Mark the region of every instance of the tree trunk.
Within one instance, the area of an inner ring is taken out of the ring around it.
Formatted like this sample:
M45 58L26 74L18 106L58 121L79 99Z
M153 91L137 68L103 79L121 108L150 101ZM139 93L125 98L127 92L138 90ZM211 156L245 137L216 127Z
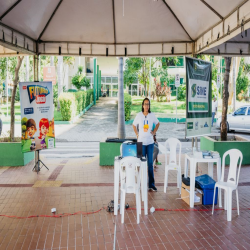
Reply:
M19 71L24 57L22 56L18 56L17 59L17 64L15 70L15 77L13 83L14 84L12 92L11 105L11 119L10 136L10 140L13 141L14 141L15 122L15 103L15 97L16 93L17 85L19 81Z
M221 140L223 141L227 141L227 116L228 104L229 92L228 88L229 82L230 69L231 63L231 57L224 57L226 66L225 70L224 79L223 97L222 106L222 112L221 129Z
M63 71L63 58L62 56L58 56L58 100L57 111L60 111L60 106L59 97L62 91L63 79L63 75L62 77Z
M123 58L121 57L119 57L119 69L118 88L118 138L121 139L125 139L126 135L125 126L125 115L124 100L124 96L123 73Z

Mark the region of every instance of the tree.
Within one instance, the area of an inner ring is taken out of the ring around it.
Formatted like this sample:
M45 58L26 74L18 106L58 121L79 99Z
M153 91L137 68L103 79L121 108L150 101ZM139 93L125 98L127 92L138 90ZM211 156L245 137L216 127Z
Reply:
M84 67L80 66L79 65L78 70L75 76L74 75L72 79L72 83L79 91L81 88L82 87L89 87L90 85L90 80L82 73L83 69L83 68Z
M229 90L228 92L229 79L231 63L232 58L230 57L224 57L226 66L224 76L224 83L223 94L222 111L221 129L221 139L222 141L226 141L227 139L227 116L228 106Z
M58 56L58 97L59 97L61 93L62 86L62 82L63 78L62 80L63 66L63 58L62 56ZM57 111L60 111L60 105L59 98L58 98Z
M11 121L10 136L10 140L13 141L14 141L14 134L15 128L14 130L15 122L15 97L16 93L17 85L19 81L19 71L22 64L22 63L24 56L18 56L17 59L17 63L15 69L15 76L13 82L14 84L12 92L11 105Z

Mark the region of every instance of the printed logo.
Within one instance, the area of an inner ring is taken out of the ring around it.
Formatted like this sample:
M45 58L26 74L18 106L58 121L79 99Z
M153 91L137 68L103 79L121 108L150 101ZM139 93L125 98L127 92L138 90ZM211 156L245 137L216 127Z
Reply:
M187 129L193 129L193 122L188 122L187 125Z
M36 103L39 104L47 103L46 102L46 96L50 94L50 93L47 87L45 87L37 85L29 85L27 88L28 92L29 100L31 104L36 98Z
M198 130L198 127L199 123L197 122L195 122L195 130Z
M23 90L26 90L27 88L27 86L23 86Z
M46 103L46 96L44 95L40 95L36 96L36 103L38 104L42 104Z
M196 84L193 84L191 88L192 93L192 97L195 97L196 93Z
M208 127L210 126L206 123L208 122L205 122L204 127Z
M192 97L195 97L197 94L197 96L206 97L207 93L207 87L196 86L196 84L193 84L191 88L192 93Z

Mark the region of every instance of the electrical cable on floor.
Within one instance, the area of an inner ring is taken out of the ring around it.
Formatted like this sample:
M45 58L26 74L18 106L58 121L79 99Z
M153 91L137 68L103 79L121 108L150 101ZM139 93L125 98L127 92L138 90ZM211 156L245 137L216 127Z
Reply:
M97 213L103 210L107 210L107 207L104 207L96 211L88 212L83 212L81 211L73 213L67 213L52 215L33 215L25 217L6 215L0 214L0 217L4 217L16 219L26 219L39 217L48 218L60 218L68 216L77 215L88 215ZM155 211L179 212L205 212L212 211L212 208L207 209L201 208L203 209L194 209L196 208L190 209L171 209L159 208L155 208ZM224 208L215 208L214 211L220 211L224 210ZM240 208L240 210L250 210L250 208ZM136 208L129 208L125 210L136 210ZM237 210L237 208L233 208L232 210ZM142 210L144 210L143 207Z

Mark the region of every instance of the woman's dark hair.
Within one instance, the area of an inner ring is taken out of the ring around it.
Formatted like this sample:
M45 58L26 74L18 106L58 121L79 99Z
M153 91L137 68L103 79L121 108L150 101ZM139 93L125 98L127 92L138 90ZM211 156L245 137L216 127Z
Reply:
M148 112L151 113L150 108L150 100L147 98L145 98L142 103L142 112L144 112L144 108L143 105L144 107L144 102L147 100L149 103L149 108Z

